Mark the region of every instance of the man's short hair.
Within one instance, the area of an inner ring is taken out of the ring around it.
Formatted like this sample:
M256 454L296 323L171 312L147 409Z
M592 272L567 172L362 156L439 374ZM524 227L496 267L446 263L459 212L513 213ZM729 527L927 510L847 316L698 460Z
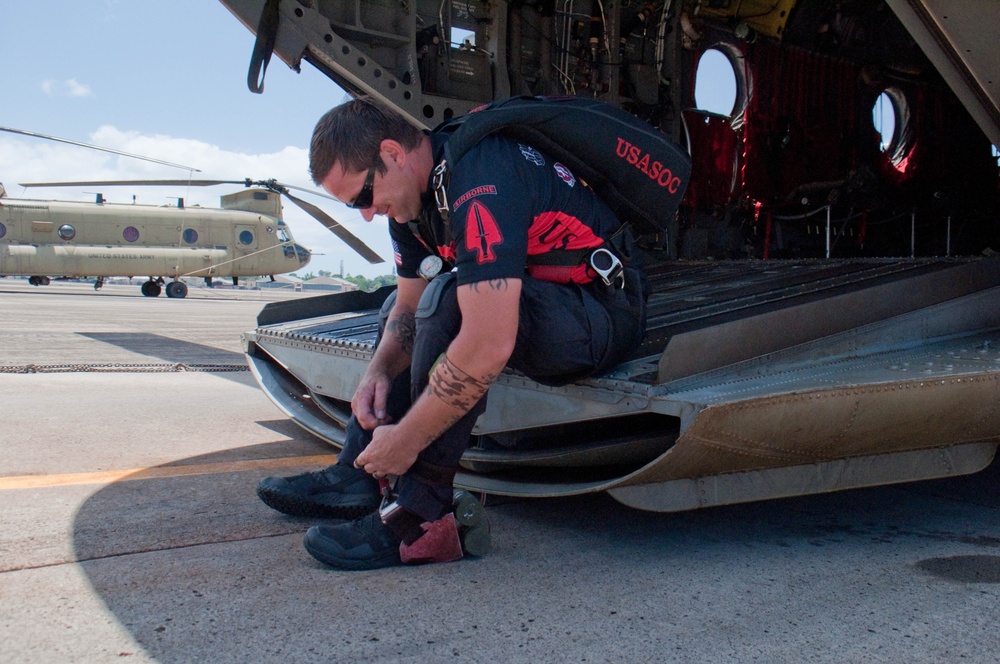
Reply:
M418 146L424 134L397 113L371 98L359 98L344 103L328 111L318 122L314 130L311 143L309 168L312 181L318 185L327 177L335 164L339 163L348 172L362 172L376 165L380 173L385 173L385 166L379 155L381 142L386 139L396 140L408 151Z

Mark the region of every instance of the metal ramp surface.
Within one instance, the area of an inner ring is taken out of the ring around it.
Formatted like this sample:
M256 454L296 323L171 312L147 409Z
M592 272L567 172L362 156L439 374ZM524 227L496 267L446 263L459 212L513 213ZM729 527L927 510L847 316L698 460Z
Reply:
M1000 434L1000 306L1000 259L868 260L670 264L653 269L648 336L637 355L610 373L561 388L544 387L508 370L491 389L487 411L480 419L457 482L469 488L501 494L545 496L606 490L627 505L662 511L970 472L990 462ZM298 423L333 444L340 444L352 394L372 352L377 331L377 307L385 295L373 295L365 310L339 311L331 296L298 301L298 311L262 311L262 326L244 336L250 365L267 394ZM315 317L274 322L304 310L325 313Z

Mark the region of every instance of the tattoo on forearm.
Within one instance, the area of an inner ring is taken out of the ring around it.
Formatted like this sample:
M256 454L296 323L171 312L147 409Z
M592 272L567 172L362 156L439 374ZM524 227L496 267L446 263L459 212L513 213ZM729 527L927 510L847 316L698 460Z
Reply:
M480 400L496 377L495 375L489 376L483 381L470 376L453 364L446 355L442 355L430 377L428 388L431 394L464 413L468 411Z
M508 288L508 278L500 278L477 282L473 282L471 286L475 292L480 292L480 288L497 291L506 291Z
M389 321L386 327L386 332L393 337L407 355L412 355L414 343L416 323L414 313L403 312Z

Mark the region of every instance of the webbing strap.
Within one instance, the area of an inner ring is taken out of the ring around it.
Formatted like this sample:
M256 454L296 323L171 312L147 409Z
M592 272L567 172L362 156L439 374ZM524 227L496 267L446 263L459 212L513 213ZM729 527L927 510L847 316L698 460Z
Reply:
M262 11L256 34L256 38L248 72L247 84L250 91L256 94L261 94L264 89L264 78L275 44L280 18L278 11L280 0L267 0Z
M574 250L553 249L545 253L528 255L526 261L528 266L543 266L576 267L585 264L590 255L599 247L591 247Z
M418 458L411 467L409 472L420 481L431 486L446 486L451 485L457 472L457 467L447 467L429 463L423 460Z

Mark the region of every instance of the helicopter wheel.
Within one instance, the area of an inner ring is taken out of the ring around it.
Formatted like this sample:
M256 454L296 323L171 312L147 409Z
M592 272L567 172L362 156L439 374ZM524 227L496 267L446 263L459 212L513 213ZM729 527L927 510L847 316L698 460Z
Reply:
M166 293L169 298L182 298L186 297L188 290L187 285L179 281L170 282L166 287Z
M159 285L153 281L150 280L143 283L141 287L141 291L143 296L150 297L157 297L161 293L161 289Z

